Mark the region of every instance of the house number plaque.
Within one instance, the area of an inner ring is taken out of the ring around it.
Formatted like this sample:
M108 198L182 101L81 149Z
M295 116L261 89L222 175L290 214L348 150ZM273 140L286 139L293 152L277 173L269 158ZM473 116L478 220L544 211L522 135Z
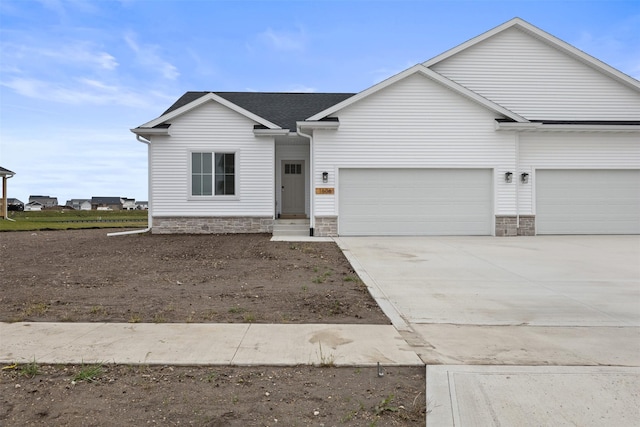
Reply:
M320 195L324 194L325 195L333 195L334 193L334 188L316 188L316 194Z

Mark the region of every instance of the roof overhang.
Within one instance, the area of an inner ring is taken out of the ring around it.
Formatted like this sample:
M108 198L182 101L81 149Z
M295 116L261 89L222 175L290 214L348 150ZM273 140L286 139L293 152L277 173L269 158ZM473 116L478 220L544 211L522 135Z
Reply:
M324 129L333 130L338 129L340 124L338 119L333 120L314 120L296 121L296 127L300 130L307 130Z
M580 132L640 132L640 123L633 123L581 122L567 122L563 123L557 122L533 122L525 123L496 121L495 128L499 131L549 131Z
M170 136L169 127L158 127L154 128L142 127L134 128L129 130L135 134L143 137L147 139L152 136Z
M0 168L0 176L4 177L7 179L12 178L15 174L15 173L9 170L2 168Z
M259 127L258 126L254 127L253 132L255 136L285 136L290 134L290 130L288 129L271 129L263 127Z

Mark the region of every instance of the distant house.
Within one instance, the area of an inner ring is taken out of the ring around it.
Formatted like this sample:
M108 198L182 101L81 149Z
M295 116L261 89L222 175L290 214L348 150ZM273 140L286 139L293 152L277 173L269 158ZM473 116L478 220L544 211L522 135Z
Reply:
M7 210L10 211L23 211L24 209L24 203L18 199L16 198L8 198L7 201Z
M148 201L137 201L135 204L135 208L138 210L148 210Z
M97 197L93 196L91 200L91 208L94 210L122 210L123 208L121 197Z
M129 198L123 198L125 197L121 198L122 206L123 209L128 210L133 210L136 208L136 204L135 199Z
M58 205L58 201L57 197L44 196L40 195L33 195L29 197L29 202L37 202L41 204L43 208L45 208L54 207Z
M31 201L24 206L24 211L40 211L43 209L44 205L41 203L37 201Z
M7 180L15 175L15 173L7 169L0 167L0 172L2 193L0 199L0 217L7 218Z
M66 206L70 207L76 210L91 210L92 206L91 201L90 199L71 199L66 202Z

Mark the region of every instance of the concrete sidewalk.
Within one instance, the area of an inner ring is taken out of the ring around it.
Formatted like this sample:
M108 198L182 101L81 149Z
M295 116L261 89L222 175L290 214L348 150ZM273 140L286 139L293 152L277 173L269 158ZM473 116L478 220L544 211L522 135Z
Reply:
M39 323L0 323L0 363L23 363L35 360L39 363L89 363L199 365L258 365L289 366L298 365L373 366L379 364L389 366L423 366L422 361L391 325L287 324L167 324L95 323Z

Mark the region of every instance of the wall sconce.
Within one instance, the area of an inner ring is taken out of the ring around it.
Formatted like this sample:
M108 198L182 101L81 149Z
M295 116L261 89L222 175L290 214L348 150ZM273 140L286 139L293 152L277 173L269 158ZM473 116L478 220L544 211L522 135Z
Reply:
M322 172L322 182L324 183L328 183L328 172Z
M525 172L520 175L521 182L524 184L528 183L529 177L529 173L527 173Z
M504 175L505 182L507 183L511 183L512 181L512 177L513 173L511 172L506 172Z

